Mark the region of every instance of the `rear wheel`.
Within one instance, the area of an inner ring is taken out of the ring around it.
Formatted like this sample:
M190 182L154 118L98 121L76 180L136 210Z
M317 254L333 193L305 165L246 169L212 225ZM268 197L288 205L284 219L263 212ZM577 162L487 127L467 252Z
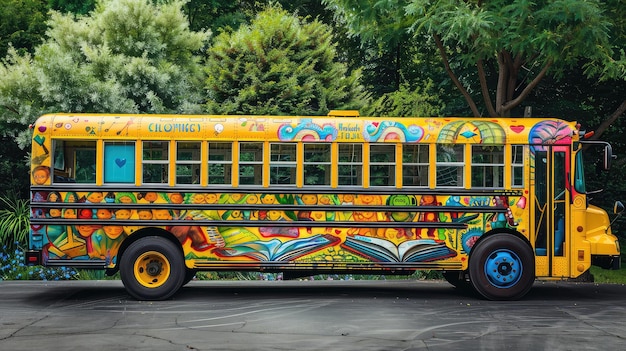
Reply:
M535 272L534 255L529 245L521 239L513 235L505 234L495 234L477 243L470 253L469 270L471 284L478 293L489 300L515 300L524 296L531 288L534 282Z
M129 294L138 300L162 300L170 297L177 292L182 285L186 275L186 270L182 253L174 243L162 237L151 236L143 238L131 244L124 252L120 261L120 272L122 281Z
M190 282L195 276L197 272L197 270L195 269L191 269L187 268L186 271L185 278L183 282L182 286L184 286Z

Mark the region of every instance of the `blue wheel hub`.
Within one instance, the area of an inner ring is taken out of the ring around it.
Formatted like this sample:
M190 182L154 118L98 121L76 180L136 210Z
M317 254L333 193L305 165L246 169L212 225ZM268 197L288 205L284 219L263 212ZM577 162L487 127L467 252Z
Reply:
M500 288L509 288L513 286L518 282L522 275L523 268L519 257L515 253L508 250L499 250L492 253L485 262L484 267L486 277L493 286Z

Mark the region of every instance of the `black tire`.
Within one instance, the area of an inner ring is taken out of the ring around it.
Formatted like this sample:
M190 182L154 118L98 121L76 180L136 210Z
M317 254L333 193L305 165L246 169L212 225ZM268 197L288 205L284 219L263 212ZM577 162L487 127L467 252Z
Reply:
M197 270L195 269L191 269L187 268L186 271L185 278L183 282L182 286L184 286L190 282L195 276L197 272Z
M530 246L523 240L513 235L505 234L494 234L477 243L471 251L469 261L469 271L471 283L476 292L485 298L491 300L516 300L522 298L532 287L535 277L535 265L533 252Z
M139 300L163 300L172 296L181 288L186 276L186 268L181 250L172 242L162 237L150 236L138 240L130 245L124 252L120 261L120 269L121 279L128 293L133 297Z
M442 274L446 281L452 285L456 288L463 291L471 291L472 289L471 283L465 279L466 271L443 271Z

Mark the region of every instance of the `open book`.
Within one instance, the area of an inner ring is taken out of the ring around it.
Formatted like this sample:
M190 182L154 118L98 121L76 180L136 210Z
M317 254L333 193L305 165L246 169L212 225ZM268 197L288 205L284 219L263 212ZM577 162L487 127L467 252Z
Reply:
M419 239L406 241L396 245L392 242L385 239L370 237L356 235L352 237L348 236L342 246L346 249L354 253L378 262L427 262L434 261L456 256L456 252L447 247L444 242L438 242L432 239Z
M219 256L224 257L248 257L260 261L290 261L323 248L335 244L340 239L331 235L318 235L306 238L293 239L283 242L278 239L274 239L267 241L254 241L241 243L227 247L215 249L214 253Z

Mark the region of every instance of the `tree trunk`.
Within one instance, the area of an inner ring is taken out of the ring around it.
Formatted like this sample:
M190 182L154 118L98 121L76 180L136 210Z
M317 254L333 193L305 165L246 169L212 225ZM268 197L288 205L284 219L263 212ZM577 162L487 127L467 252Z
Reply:
M594 134L591 139L599 139L602 134L622 115L626 112L626 98L611 115L607 119L602 122L598 128L597 127Z

